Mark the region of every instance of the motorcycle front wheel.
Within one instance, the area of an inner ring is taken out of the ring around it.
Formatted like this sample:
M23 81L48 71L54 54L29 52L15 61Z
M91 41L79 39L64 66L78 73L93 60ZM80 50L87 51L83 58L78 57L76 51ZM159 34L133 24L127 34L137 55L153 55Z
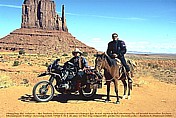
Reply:
M84 88L83 88L79 91L80 95L86 98L90 98L94 96L96 94L97 90L97 88L95 87L90 87L90 85L88 85Z
M44 80L39 82L33 87L33 95L35 100L39 102L47 102L51 100L53 98L54 94L54 89L53 85L48 81Z

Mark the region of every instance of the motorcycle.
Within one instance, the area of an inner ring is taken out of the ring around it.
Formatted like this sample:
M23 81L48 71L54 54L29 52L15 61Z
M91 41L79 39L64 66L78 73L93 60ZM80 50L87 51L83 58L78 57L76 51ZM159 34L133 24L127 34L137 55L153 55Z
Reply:
M55 91L55 90L62 94L70 94L79 91L79 95L84 97L85 98L89 98L93 97L96 93L98 88L102 88L102 75L96 71L92 68L88 68L85 73L82 79L84 79L84 81L83 81L79 79L75 79L78 72L78 71L74 64L70 62L67 62L62 66L57 63L61 60L57 59L52 63L52 64L48 66L47 71L37 76L40 77L46 76L48 75L50 76L48 82L47 80L43 80L34 85L33 90L33 95L35 100L39 102L45 102L49 101L53 98ZM52 84L54 84L54 80L56 80L55 85Z

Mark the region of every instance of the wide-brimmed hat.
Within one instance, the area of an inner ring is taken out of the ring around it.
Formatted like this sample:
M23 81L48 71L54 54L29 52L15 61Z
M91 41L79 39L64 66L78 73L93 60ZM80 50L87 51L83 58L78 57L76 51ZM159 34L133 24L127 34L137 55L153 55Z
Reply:
M72 50L72 54L76 53L80 53L81 56L82 52L77 48L75 48L73 52Z

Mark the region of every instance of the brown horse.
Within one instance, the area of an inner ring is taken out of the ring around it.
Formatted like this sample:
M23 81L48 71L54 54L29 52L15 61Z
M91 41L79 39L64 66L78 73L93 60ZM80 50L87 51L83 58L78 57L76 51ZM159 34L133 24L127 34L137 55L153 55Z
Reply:
M118 104L121 102L119 102L118 91L118 80L121 80L124 86L124 92L123 99L126 98L127 98L126 92L127 90L126 73L124 67L122 67L121 63L119 63L121 62L115 59L111 59L107 54L103 53L104 54L97 54L96 56L95 65L95 69L100 72L103 68L104 70L104 74L106 82L107 88L107 100L106 98L105 102L109 102L110 100L110 85L111 81L114 83L116 96L117 96L117 101L114 103ZM128 81L128 98L130 98L130 89L132 89L132 83L129 83Z

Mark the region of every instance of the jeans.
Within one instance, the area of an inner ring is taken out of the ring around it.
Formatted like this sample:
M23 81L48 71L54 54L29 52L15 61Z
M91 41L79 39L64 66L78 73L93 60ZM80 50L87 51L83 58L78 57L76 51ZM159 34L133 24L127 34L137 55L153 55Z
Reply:
M76 84L76 81L79 80L80 80L82 84L86 84L86 80L87 82L86 77L86 76L85 72L81 71L78 71L76 75L72 80L73 83Z
M124 55L120 55L122 56L118 56L118 58L121 62L124 67L125 67L127 73L128 72L130 71L130 67L127 65Z

